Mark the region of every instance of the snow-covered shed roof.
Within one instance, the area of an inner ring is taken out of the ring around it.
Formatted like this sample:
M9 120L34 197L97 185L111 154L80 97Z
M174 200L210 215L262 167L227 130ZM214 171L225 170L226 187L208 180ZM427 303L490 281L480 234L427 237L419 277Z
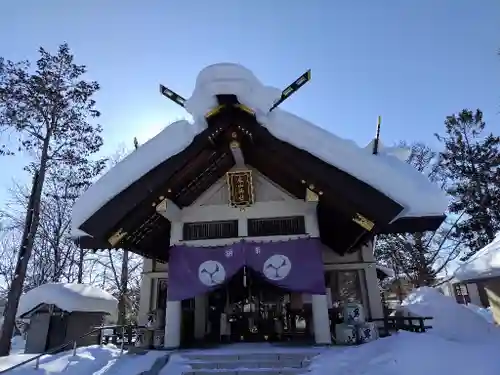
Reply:
M383 280L387 278L388 277L394 277L395 275L394 270L388 267L378 264L376 265L377 273L377 277L381 280Z
M345 140L288 112L278 109L269 112L270 107L281 95L281 90L263 85L248 69L236 64L216 64L206 68L199 74L193 94L184 104L195 122L179 121L170 125L111 169L83 194L74 205L72 216L73 235L80 237L81 244L92 247L106 246L101 239L120 229L129 236L133 226L118 223L133 210L136 216L146 215L150 221L158 222L150 208L160 196L168 198L181 208L190 204L208 187L224 175L235 164L228 149L228 134L236 134L242 146L246 162L296 196L306 194L302 183L313 184L322 192L317 216L330 215L329 228L340 224L332 222L343 215L349 217L358 213L376 223L378 232L434 230L442 223L447 205L447 200L443 192L423 175L396 157L386 154L375 155L351 141ZM155 223L164 232L169 230L169 223ZM294 169L289 168L284 160L294 160ZM136 208L145 201L143 215ZM218 115L208 115L215 107L218 111ZM241 104L252 112L241 110Z
M20 299L16 316L20 317L30 312L39 306L44 304L57 306L61 310L69 312L100 312L115 316L117 311L117 299L107 292L99 288L90 285L69 283L48 283L35 288L22 295Z
M472 256L472 257L462 264L457 269L454 274L454 278L462 282L472 281L484 279L500 277L500 234L497 234L496 239Z

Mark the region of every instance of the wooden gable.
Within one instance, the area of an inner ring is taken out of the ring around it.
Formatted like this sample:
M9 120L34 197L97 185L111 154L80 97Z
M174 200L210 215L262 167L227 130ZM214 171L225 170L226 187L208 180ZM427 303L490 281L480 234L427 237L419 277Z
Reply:
M418 231L436 229L443 220L435 217L430 221L419 217L420 225L415 225L415 221L405 219L402 223L390 223L404 210L402 206L369 185L330 165L310 154L272 136L269 131L258 123L252 113L241 107L234 97L233 102L229 100L208 118L208 127L196 137L186 149L157 166L111 200L86 221L80 229L93 236L79 239L81 246L94 249L105 248L125 248L148 257L167 260L170 234L170 222L156 212L156 206L164 197L169 199L181 208L191 205L207 192L236 164L229 144L235 140L240 144L245 163L288 194L297 199L305 199L308 187L319 196L317 212L321 238L325 244L341 254L368 240L377 232L391 232L391 226L402 232L416 227Z

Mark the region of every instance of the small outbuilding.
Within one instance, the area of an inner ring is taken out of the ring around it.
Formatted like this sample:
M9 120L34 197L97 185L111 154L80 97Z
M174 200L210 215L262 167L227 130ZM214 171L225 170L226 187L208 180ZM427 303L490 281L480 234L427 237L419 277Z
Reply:
M42 353L56 348L70 341L77 340L77 346L84 346L97 344L98 332L82 338L95 327L102 324L106 316L116 317L117 309L117 299L110 294L103 290L86 284L56 283L42 285L33 289L21 296L17 315L18 319L29 319L29 325L27 331L25 353Z
M500 232L493 241L475 254L470 259L465 262L455 271L454 278L467 288L471 285L476 285L480 297L484 296L487 298L481 298L482 301L486 300L485 306L487 304L491 310L495 323L500 325Z

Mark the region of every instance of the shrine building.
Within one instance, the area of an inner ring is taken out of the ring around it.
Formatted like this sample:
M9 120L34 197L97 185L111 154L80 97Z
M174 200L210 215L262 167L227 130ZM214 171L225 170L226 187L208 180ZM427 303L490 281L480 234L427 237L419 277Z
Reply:
M373 249L377 234L435 231L443 221L447 203L444 193L404 160L404 150L383 147L377 138L366 147L362 148L277 107L310 79L309 71L283 91L263 85L249 70L237 64L215 64L200 71L192 96L187 100L162 85L162 94L185 108L193 117L193 122L177 121L134 151L105 174L78 199L72 213L73 235L80 246L87 249L126 249L144 257L138 324L145 325L150 314L155 313L157 327L165 333L164 346L170 348L215 342L301 340L319 344L331 344L331 325L345 303L360 304L367 318L381 318L383 313ZM333 120L325 126L336 129Z

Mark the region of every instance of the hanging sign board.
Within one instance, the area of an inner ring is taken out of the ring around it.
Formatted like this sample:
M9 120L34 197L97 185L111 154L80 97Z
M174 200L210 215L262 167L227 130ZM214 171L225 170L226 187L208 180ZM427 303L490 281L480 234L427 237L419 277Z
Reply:
M252 175L252 171L248 170L240 171L227 172L227 182L228 184L230 205L234 207L243 208L251 206L254 202L254 193Z

